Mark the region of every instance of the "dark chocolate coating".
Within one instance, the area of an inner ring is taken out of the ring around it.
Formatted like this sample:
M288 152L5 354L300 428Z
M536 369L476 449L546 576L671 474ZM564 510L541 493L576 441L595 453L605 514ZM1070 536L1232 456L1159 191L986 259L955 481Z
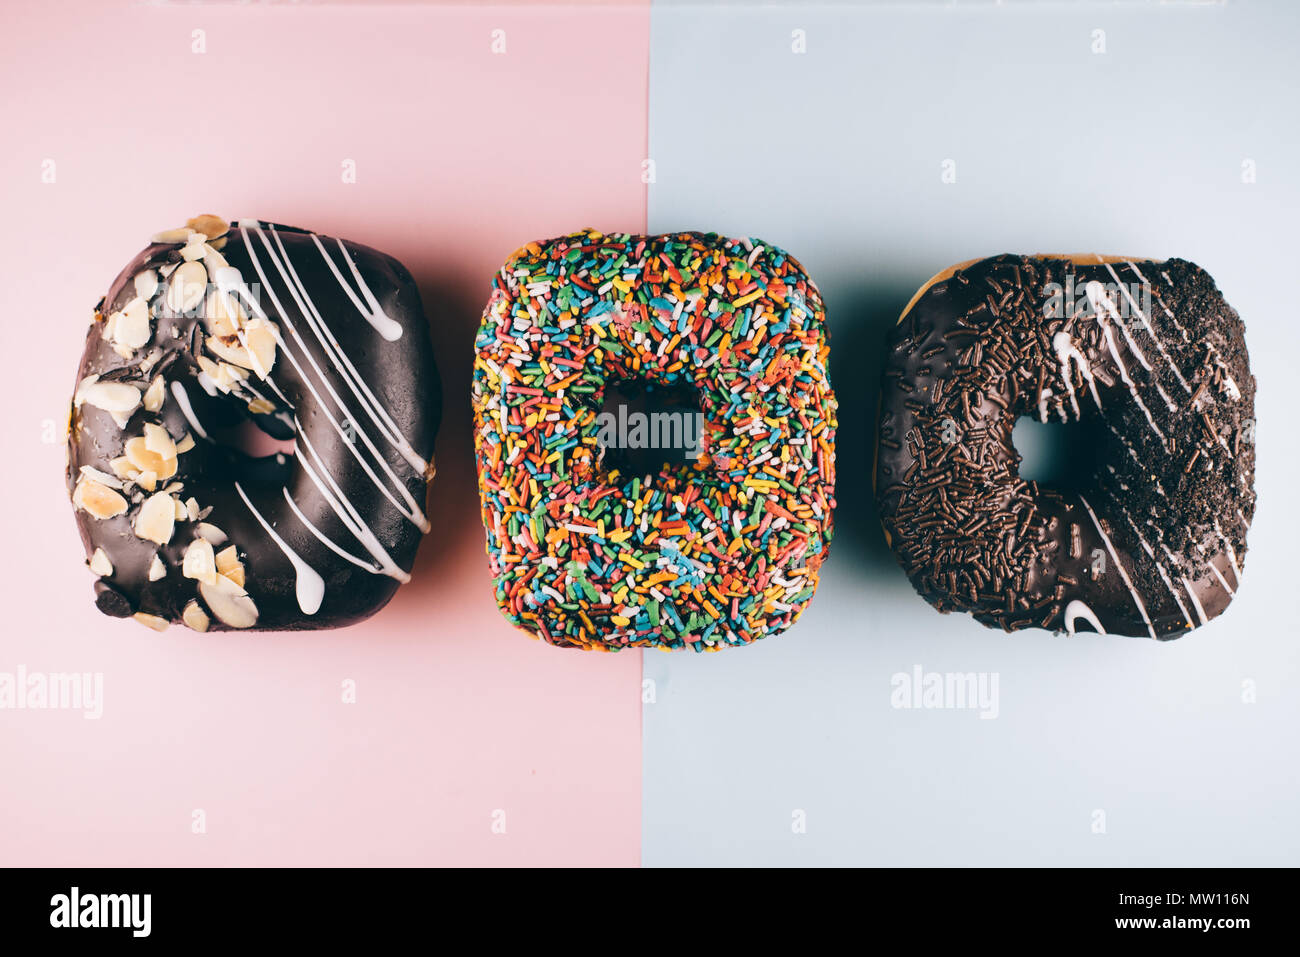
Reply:
M1242 323L1202 268L1181 260L1073 264L1068 258L1001 256L972 263L926 289L893 330L882 392L874 481L883 524L893 550L919 593L942 612L961 611L1009 631L1034 627L1072 631L1093 614L1107 633L1168 639L1179 636L1222 613L1236 592L1255 504L1254 393ZM1011 429L1020 415L1095 422L1100 437L1099 467L1070 490L1046 488L1020 478ZM1099 283L1115 311L1093 296Z
M245 589L258 610L253 630L295 630L339 627L362 620L382 608L397 590L398 578L359 567L323 543L290 507L285 491L320 534L356 558L378 565L354 530L356 517L369 527L396 567L410 571L423 530L386 498L361 462L384 480L383 461L398 480L383 483L398 503L403 489L423 511L433 470L433 448L440 415L440 389L427 325L416 284L399 261L367 247L347 242L345 247L365 285L356 282L337 240L289 227L250 223L232 225L225 236L212 240L282 337L267 381L248 371L247 382L275 406L269 413L250 414L251 392L207 394L197 356L221 362L205 343L213 328L210 307L183 315L166 306L168 278L151 299L150 341L127 360L104 338L106 318L137 296L133 276L181 261L182 243L153 243L125 267L97 309L77 376L130 383L143 391L159 373L168 385L157 413L136 406L124 429L105 411L87 402L74 406L70 423L68 485L72 492L85 465L112 475L111 460L122 456L125 440L140 435L146 421L162 426L175 441L189 432L196 445L177 457L178 472L157 488L180 482L179 501L194 497L204 512L203 521L220 529L237 549L245 570ZM198 531L195 520L177 520L169 542L161 546L137 536L133 527L147 493L128 483L121 493L130 502L126 513L100 520L79 507L76 515L88 558L102 547L114 570L96 581L96 604L106 614L119 617L141 613L180 623L187 602L197 599L217 631L227 627L199 595L198 582L182 573L183 555ZM253 458L229 443L229 429L249 420L276 439L295 437L294 417L302 423L295 453ZM287 547L324 580L323 599L315 613L306 614L295 594L299 571L237 492L235 482ZM347 294L330 261L362 303L367 286L381 310L401 327L400 337L386 341ZM304 468L304 436L320 459L316 471L337 502L349 501L358 515L346 522ZM425 468L418 468L391 443L366 410L382 407ZM306 308L313 305L337 344L337 353L313 332ZM173 381L183 385L195 418L209 438L201 438L172 391ZM148 580L155 554L164 562L165 578ZM290 264L297 277L296 289L275 263ZM358 398L358 381L369 387L375 402ZM345 373L339 352L351 362L356 376ZM208 279L216 286L215 266Z

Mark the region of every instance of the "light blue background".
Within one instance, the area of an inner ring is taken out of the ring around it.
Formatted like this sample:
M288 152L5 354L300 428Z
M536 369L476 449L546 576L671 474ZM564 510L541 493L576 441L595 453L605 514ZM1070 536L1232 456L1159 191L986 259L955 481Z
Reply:
M1296 498L1297 210L1300 5L1165 6L1069 5L700 7L659 3L652 11L650 231L702 228L761 237L793 252L820 284L830 308L834 384L841 401L837 533L819 592L806 616L786 636L713 655L645 654L657 700L644 708L644 862L648 864L1300 864L1300 645L1296 633ZM871 500L869 469L882 339L909 297L934 272L956 261L1000 252L1089 251L1191 259L1208 269L1245 320L1258 389L1259 503L1242 589L1225 617L1177 642L990 632L966 617L940 616L917 596L885 548ZM997 672L1001 714L983 721L972 711L893 710L889 678L918 664L928 671ZM807 54L791 53L791 30L806 30ZM1241 162L1257 163L1258 183L1242 184ZM941 183L943 160L956 160L957 183ZM1106 54L1092 54L1092 30L1105 29ZM1106 812L1106 834L1092 833L1093 810ZM1242 703L1245 680L1256 683L1258 703ZM792 833L795 810L806 813L807 833Z

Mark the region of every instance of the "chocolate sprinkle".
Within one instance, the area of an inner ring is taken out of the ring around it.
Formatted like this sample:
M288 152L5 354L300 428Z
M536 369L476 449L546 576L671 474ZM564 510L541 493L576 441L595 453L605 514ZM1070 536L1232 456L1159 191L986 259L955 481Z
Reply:
M973 263L927 288L894 329L886 379L899 387L882 389L881 429L908 439L901 446L879 442L875 482L882 520L895 553L917 590L941 612L966 611L985 624L1011 631L1031 627L1073 632L1076 622L1097 620L1107 633L1174 638L1223 612L1236 589L1254 508L1254 394L1242 324L1203 269L1184 261L1079 261L1005 255ZM1011 431L1022 414L1057 421L1093 420L1101 424L1096 470L1073 483L1078 492L1042 487L1021 477Z

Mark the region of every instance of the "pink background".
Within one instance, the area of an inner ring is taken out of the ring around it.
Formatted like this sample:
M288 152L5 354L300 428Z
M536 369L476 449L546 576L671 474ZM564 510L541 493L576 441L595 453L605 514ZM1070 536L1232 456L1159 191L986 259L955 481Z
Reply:
M0 671L103 672L104 717L93 722L77 712L0 710L0 865L347 864L637 864L640 823L640 656L568 653L529 640L506 624L492 600L473 474L468 386L474 328L494 270L517 245L589 225L608 230L643 230L649 11L643 4L584 10L447 7L150 7L124 3L30 4L7 9L0 44L2 209L0 301L9 338L0 433L9 456L1 602L9 620L0 641ZM417 559L414 579L377 618L349 630L301 635L198 636L178 626L160 634L97 614L61 474L66 459L61 433L90 309L150 234L201 212L301 225L375 246L400 258L421 282L444 382L445 413L430 511L434 526ZM492 55L490 32L506 30L507 54ZM357 682L357 704L341 704L341 683ZM357 184L341 183L343 160L356 160ZM193 29L205 29L207 53L191 53ZM206 834L190 833L195 808L206 812ZM40 182L45 159L56 161L56 183ZM506 834L490 829L497 809L505 811Z

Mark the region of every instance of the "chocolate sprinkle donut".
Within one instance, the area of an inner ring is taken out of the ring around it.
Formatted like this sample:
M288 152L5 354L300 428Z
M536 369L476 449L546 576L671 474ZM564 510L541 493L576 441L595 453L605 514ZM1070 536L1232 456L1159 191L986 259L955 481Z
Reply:
M70 422L68 484L101 611L161 630L176 621L198 631L233 629L289 630L337 627L361 620L381 608L408 577L421 534L430 528L424 510L440 407L439 386L416 283L400 263L372 249L285 226L199 216L183 228L162 233L122 271L95 312L80 365ZM270 438L295 442L293 451L258 456L241 450L236 430L250 421Z
M882 392L874 481L886 537L917 591L941 612L966 611L985 624L1006 629L1042 628L1073 634L1082 623L1096 632L1175 639L1222 613L1238 589L1255 502L1254 395L1242 322L1203 269L1184 260L1150 261L1097 256L1001 256L951 267L917 292L892 334ZM1096 470L1067 491L1021 478L1011 430L1021 415L1062 422L1087 421L1097 426Z

